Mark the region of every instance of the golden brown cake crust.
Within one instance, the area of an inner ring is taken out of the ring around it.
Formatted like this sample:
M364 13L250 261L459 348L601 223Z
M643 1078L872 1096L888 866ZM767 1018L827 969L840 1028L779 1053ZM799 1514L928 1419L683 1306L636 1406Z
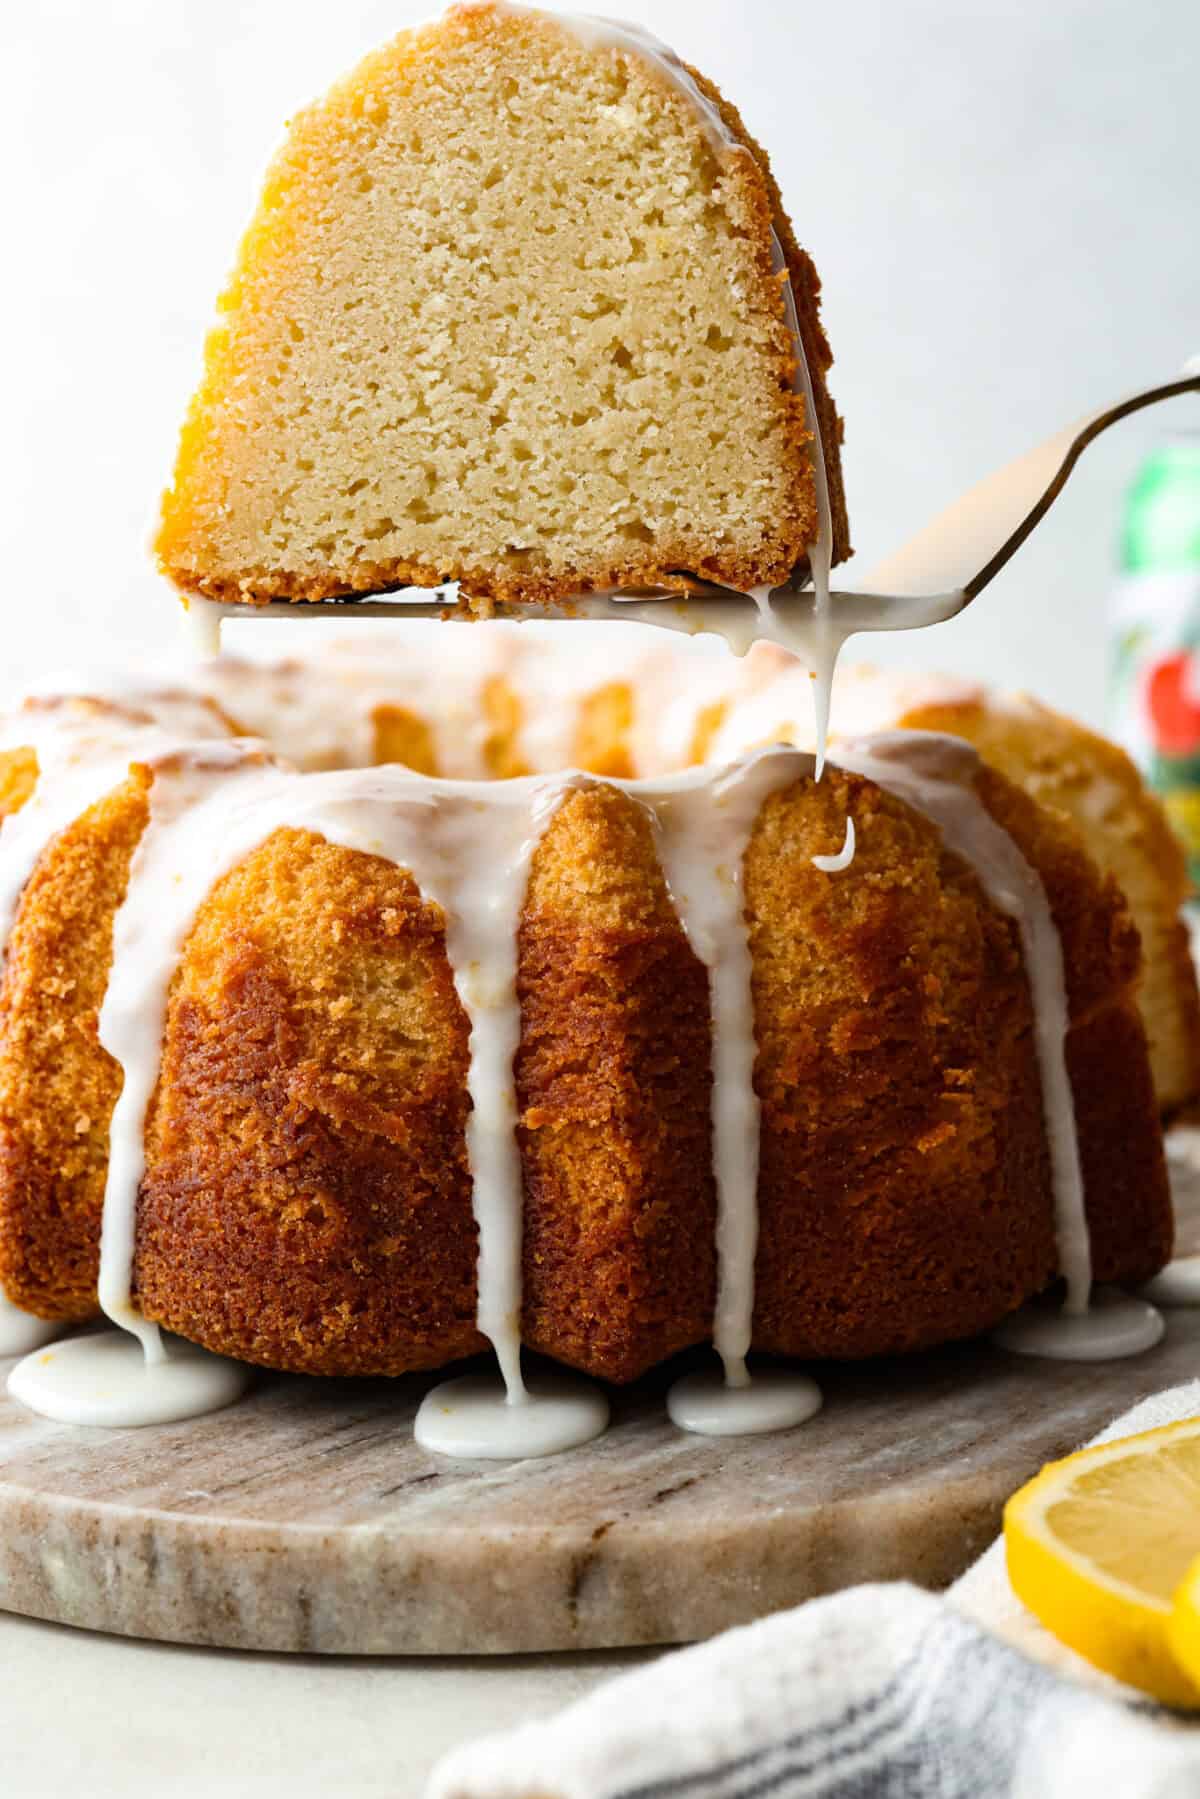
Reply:
M983 1331L1049 1283L1056 1263L1053 1205L1038 1073L1031 1049L1032 1013L1014 925L984 903L974 875L941 847L935 828L856 777L831 772L817 789L769 800L746 861L746 886L755 959L763 1128L755 1344L792 1356L855 1357L916 1349ZM1041 873L1064 943L1073 1022L1068 1057L1083 1135L1088 1210L1099 1279L1147 1278L1171 1254L1171 1208L1142 1031L1130 994L1139 951L1120 895L1024 796L987 771L979 780L981 797ZM836 847L847 805L859 829L853 877L822 877L807 858Z
M1191 892L1185 856L1162 806L1127 755L1118 746L1038 702L1023 698L999 706L971 696L950 702L921 705L899 719L905 727L947 732L970 740L990 764L1026 789L1039 804L1069 819L1098 865L1114 876L1124 892L1141 937L1144 953L1138 998L1146 1028L1152 1070L1161 1111L1169 1118L1200 1096L1200 994L1181 908Z
M267 1365L317 1373L391 1373L439 1364L485 1346L474 1324L476 1239L465 1154L467 1028L445 956L440 912L421 899L408 875L386 862L332 846L306 833L282 829L218 884L202 908L171 993L160 1080L147 1131L147 1171L138 1210L135 1292L146 1315L211 1348Z
M715 1298L715 1202L709 1118L710 1046L707 975L688 945L658 866L649 819L637 803L608 787L575 794L564 804L536 857L520 935L522 1042L517 1071L526 1190L524 1341L562 1360L621 1381L708 1336Z
M121 1085L120 1069L98 1043L98 1017L112 962L112 918L125 893L131 860L148 818L149 773L135 768L127 781L90 809L48 847L25 890L5 954L0 994L0 1289L19 1306L45 1318L82 1320L95 1314L100 1225L108 1154L108 1128ZM0 797L5 787L4 768L26 771L17 792L27 799L31 751L0 757Z

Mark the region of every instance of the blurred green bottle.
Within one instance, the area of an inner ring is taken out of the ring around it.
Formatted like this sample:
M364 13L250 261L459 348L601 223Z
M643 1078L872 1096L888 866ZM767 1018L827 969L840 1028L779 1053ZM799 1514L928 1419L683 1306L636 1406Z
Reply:
M1120 542L1120 570L1114 599L1110 691L1110 728L1160 794L1187 852L1193 886L1200 893L1200 433L1176 434L1154 448L1142 465L1128 494Z

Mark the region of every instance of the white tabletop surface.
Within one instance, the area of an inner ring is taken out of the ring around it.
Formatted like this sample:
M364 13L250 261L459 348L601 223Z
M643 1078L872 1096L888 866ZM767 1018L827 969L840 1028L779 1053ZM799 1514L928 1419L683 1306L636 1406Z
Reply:
M196 1799L217 1795L337 1795L339 1799L417 1799L434 1761L452 1745L561 1707L606 1677L646 1658L637 1652L539 1657L392 1660L259 1655L143 1643L0 1614L0 1666L5 1671L0 1716L0 1791L9 1799L60 1799L65 1792L86 1791L89 1799Z

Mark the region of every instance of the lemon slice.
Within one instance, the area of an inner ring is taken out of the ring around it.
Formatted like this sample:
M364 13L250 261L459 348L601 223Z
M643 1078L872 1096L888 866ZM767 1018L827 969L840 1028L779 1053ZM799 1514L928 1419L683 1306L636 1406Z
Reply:
M1022 1601L1054 1635L1099 1668L1171 1705L1200 1708L1200 1565L1193 1567L1200 1555L1200 1418L1193 1418L1083 1451L1049 1465L1007 1503L1004 1522L1007 1563L1012 1586ZM1191 1569L1195 1583L1195 1603L1184 1626L1173 1626L1173 1601ZM1178 1660L1173 1648L1177 1635L1187 1654Z
M1198 1689L1200 1689L1200 1559L1196 1559L1175 1595L1170 1619L1167 1628L1168 1642L1177 1663Z

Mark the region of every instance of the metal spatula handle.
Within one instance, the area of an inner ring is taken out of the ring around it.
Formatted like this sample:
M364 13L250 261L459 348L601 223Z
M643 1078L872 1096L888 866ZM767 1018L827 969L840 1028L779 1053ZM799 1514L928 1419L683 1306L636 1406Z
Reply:
M1136 393L1116 403L1085 416L977 484L898 550L873 569L863 585L874 593L900 596L959 592L964 607L986 586L1019 549L1058 497L1084 450L1108 428L1141 409L1187 392L1200 392L1200 374L1186 374L1169 383ZM989 542L998 546L980 566L979 558Z

